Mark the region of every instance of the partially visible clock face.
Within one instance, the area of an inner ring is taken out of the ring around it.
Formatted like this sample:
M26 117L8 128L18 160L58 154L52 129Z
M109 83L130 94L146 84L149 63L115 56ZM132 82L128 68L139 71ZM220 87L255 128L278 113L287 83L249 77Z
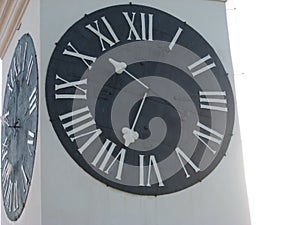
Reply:
M1 165L2 197L5 210L9 219L13 221L17 220L20 216L24 209L30 186L33 170L37 137L38 121L38 69L35 49L33 41L29 34L25 34L20 39L15 49L8 72L4 99L2 116L1 151Z
M57 43L49 62L46 81L46 100L51 123L60 141L73 160L90 175L109 186L131 193L145 195L158 195L176 192L195 184L203 179L215 169L225 154L231 138L234 121L234 97L228 77L217 54L205 39L186 23L160 10L145 6L128 4L101 9L85 16L69 28Z

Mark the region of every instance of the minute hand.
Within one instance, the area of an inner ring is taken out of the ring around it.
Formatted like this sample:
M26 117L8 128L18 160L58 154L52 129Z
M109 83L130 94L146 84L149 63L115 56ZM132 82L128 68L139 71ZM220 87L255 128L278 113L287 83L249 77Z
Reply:
M118 74L122 74L124 72L139 83L140 84L147 89L149 89L149 87L142 82L137 78L129 72L126 70L127 64L124 62L119 62L111 58L109 58L109 62L114 66L115 70L116 73Z

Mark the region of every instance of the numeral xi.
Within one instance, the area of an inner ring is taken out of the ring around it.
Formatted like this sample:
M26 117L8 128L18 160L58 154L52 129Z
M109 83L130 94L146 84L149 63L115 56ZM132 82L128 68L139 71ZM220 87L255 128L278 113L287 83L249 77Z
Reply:
M98 20L96 20L94 21L95 27L90 24L86 25L87 30L88 29L96 35L98 36L102 49L102 51L104 51L106 50L104 44L104 42L108 44L111 48L113 46L120 41L116 35L114 31L109 23L105 17L104 16L100 18L103 22L106 28L109 32L111 36L113 39L113 41L108 38L101 33L99 27Z

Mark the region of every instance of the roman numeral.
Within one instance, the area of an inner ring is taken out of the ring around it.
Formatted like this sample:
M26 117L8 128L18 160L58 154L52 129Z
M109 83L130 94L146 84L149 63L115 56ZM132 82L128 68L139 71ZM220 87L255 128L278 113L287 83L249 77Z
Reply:
M216 66L214 62L213 62L210 64L205 63L210 59L211 59L211 56L209 55L205 56L204 58L200 58L199 60L188 66L188 68L192 73L193 77L194 77L203 73L208 70L209 70L214 67ZM204 64L204 66L200 66L201 65ZM196 68L197 66L198 68L198 69ZM191 71L193 70L194 72ZM199 69L199 65L200 67ZM197 70L194 70L195 69Z
M10 179L9 182L7 190L4 196L4 203L7 208L8 208L9 212L13 211L12 210L11 208L12 208L11 202L12 196L12 191L13 185Z
M29 114L30 116L35 109L36 109L37 103L37 94L36 90L37 91L35 87L31 94L29 98Z
M100 170L103 171L107 174L109 173L109 171L111 168L115 163L118 159L119 162L117 174L115 178L119 180L121 180L122 170L123 168L126 151L126 150L122 148L114 159L105 171L104 170L108 162L112 155L112 154L116 147L116 144L107 139L103 145L100 150L95 157L92 163L91 164L96 167L105 151L108 150L101 164L99 167ZM110 145L109 150L108 148L109 144Z
M2 150L8 147L7 140L8 142L8 138L7 136L2 144L3 147Z
M66 133L72 142L77 139L85 137L88 137L88 139L82 146L78 148L78 150L81 154L86 150L89 145L93 143L96 139L102 132L100 129L95 129L91 130L95 125L96 123L92 117L91 113L89 111L88 107L86 107L67 113L58 117L63 122L64 120L71 119L71 121L62 124L64 129L66 130ZM76 116L77 118L75 119L72 118Z
M177 31L169 45L169 48L171 51L179 38L180 34L182 33L183 29L179 27Z
M148 29L147 31L146 22L146 17L145 13L140 13L141 27L140 35L134 25L134 24L136 12L132 12L132 14L131 18L129 17L128 12L123 12L123 14L130 28L129 34L127 40L132 40L132 35L134 36L135 40L144 40L153 41L153 14L148 14Z
M27 52L27 48L28 44L29 43L25 42L24 52L22 62L23 60L22 67L22 71L24 71L25 67L26 58Z
M186 175L186 178L189 178L190 176L190 175L187 171L185 167L185 164L183 163L183 159L193 168L195 172L199 172L200 170L191 160L191 159L178 147L177 146L175 150L181 164L183 168Z
M3 161L8 153L8 152L7 148L3 148L2 153L1 161L2 160Z
M7 125L8 127L9 125L7 117L9 116L9 111L7 112L3 115L0 117L1 121L1 123L3 123Z
M213 142L219 145L221 144L223 137L223 135L212 129L204 125L199 122L198 121L197 125L200 129L200 131L194 130L193 133L210 151L214 154L216 154L216 151L211 148L204 140L205 139Z
M18 183L16 180L14 183L10 180L9 179L9 183L7 188L5 188L4 193L4 203L7 208L8 208L9 212L14 211L16 211L19 207L19 202Z
M159 169L154 155L150 155L148 169L148 173L147 182L146 186L149 187L151 186L150 182L151 176L151 168L153 164L154 171L158 181L159 187L163 187L164 186ZM144 155L139 155L139 172L140 170L139 179L139 186L145 186L144 173Z
M12 86L8 83L7 82L7 87L8 87L10 92L14 91L13 90L13 86Z
M24 169L24 167L25 166L21 165L21 169L23 180L23 191L25 194L26 190L26 186L28 186L29 182L28 176L27 175Z
M14 88L15 84L15 76L11 68L10 71L10 82L7 82L7 85L10 91L12 92Z
M104 16L100 18L103 22L106 28L109 32L111 36L113 39L113 41L112 41L101 33L99 27L98 20L96 20L94 21L95 27L94 27L90 24L89 24L85 27L88 29L99 37L99 39L102 49L102 51L106 51L103 41L109 45L111 47L113 46L120 41L116 35L114 31L109 23L105 17Z
M8 181L11 174L13 170L13 168L12 164L7 161L9 160L6 160L3 168L2 175L2 179L3 187L5 187L7 182Z
M18 75L21 70L21 58L22 46L19 44L17 49L16 50L15 57L13 58L14 68L15 74Z
M18 198L19 200L18 193L18 184L16 180L13 184L13 195L12 210L15 211L19 208L19 207Z
M34 143L35 132L34 134L32 131L28 131L28 140L27 138L28 149L30 156L32 156L32 152L30 150L30 145L33 145Z
M87 66L90 71L92 67L91 64L96 61L96 57L94 57L80 53L78 51L71 43L70 41L67 45L67 47L71 48L73 50L71 51L66 48L63 53L64 55L68 55L71 56L76 57L82 60L83 63Z
M87 90L81 87L79 87L87 84L87 79L76 81L74 81L70 82L62 78L58 75L56 75L56 80L59 80L64 82L65 83L55 85L55 91L57 91L63 89L71 88L71 92L73 87L76 90L80 90L78 91L82 93L71 94L63 93L59 94L55 93L55 99L87 99L86 93L87 95Z
M31 72L32 72L33 62L33 57L31 54L28 66L26 75L26 79L27 85L29 84Z
M3 148L2 146L1 155L2 156L1 159L3 161L8 153L8 142L7 144L8 139L7 136L2 144Z
M34 144L34 140L35 134L33 132L29 131L28 130L28 135L29 137L27 141L27 144L32 145Z
M199 91L200 99L200 108L204 109L221 111L223 112L227 112L228 110L226 106L227 102L226 98L225 100L226 94L226 92L224 91L216 91L218 92L212 91L203 91L205 92Z

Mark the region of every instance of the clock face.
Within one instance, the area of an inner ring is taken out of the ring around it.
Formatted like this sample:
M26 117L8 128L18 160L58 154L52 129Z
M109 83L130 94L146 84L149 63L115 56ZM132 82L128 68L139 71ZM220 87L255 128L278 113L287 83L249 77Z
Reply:
M49 62L46 81L46 97L50 120L57 135L66 150L76 163L93 177L109 186L131 193L145 195L158 195L172 193L186 188L204 179L218 164L225 154L231 138L234 120L234 97L229 80L220 60L213 49L203 37L186 23L167 13L150 7L129 4L115 6L99 10L85 16L69 28L57 43Z
M25 34L19 41L14 51L8 73L3 106L3 110L1 118L2 126L1 143L2 141L1 152L1 163L2 197L5 210L7 215L10 220L14 221L19 218L24 208L30 187L34 163L37 137L38 121L38 71L35 48L32 39L29 34Z

